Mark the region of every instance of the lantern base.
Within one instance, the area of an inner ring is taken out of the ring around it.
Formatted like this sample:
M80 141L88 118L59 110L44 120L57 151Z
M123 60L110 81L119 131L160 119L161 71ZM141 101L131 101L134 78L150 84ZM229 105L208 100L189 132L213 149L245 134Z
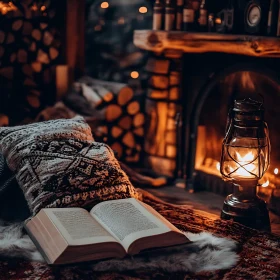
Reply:
M253 228L259 230L267 231L271 231L268 208L267 210L266 202L260 199L257 195L250 199L241 199L233 194L227 196L224 202L223 209L221 213L221 218L225 220L232 220L248 227Z

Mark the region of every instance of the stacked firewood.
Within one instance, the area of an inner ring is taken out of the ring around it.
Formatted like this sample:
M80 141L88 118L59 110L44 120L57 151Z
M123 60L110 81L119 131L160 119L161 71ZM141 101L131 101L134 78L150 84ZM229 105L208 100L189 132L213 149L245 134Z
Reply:
M2 11L0 30L0 73L1 95L0 113L6 115L9 123L12 124L20 122L23 118L28 117L33 118L45 105L54 101L55 96L53 80L54 65L57 64L60 52L60 40L56 24L55 12L56 8L53 2L49 0L39 1L24 0L18 1L8 2L6 9ZM3 15L3 11L8 11L4 14ZM2 124L0 118L0 125Z
M92 108L94 108L92 115L102 121L102 125L93 128L99 136L103 136L104 140L118 153L118 157L128 162L135 162L139 161L144 132L144 127L145 117L143 111L143 98L134 94L133 90L126 84L98 80L85 76L80 79L75 85L78 90L82 88L82 94Z

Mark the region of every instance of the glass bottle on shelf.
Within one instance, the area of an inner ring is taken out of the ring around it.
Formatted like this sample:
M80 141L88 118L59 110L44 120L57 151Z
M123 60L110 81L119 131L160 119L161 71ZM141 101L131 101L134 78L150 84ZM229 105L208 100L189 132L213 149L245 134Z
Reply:
M164 7L163 6L161 2L161 0L156 0L155 5L154 3L153 14L153 30L162 30L163 24Z
M193 8L192 3L190 0L185 0L185 3L183 11L183 30L186 31L193 31L194 28L195 12Z
M174 30L175 22L175 9L173 5L171 0L166 0L165 5L165 31L167 31Z
M183 21L183 14L184 0L177 0L176 15L176 30L182 30L183 28L182 29Z
M198 26L199 28L197 29L201 32L207 32L207 30L208 16L207 18L208 12L206 6L206 0L202 0L200 6L199 11Z
M193 29L194 31L198 31L199 27L198 22L199 18L199 14L200 2L199 0L193 0L191 1L192 5L192 6L194 10L194 22Z

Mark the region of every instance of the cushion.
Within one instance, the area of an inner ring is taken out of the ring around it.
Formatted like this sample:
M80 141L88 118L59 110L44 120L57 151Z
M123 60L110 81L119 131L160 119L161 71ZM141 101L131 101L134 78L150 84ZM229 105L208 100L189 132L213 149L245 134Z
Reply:
M0 150L6 158L9 168L16 174L16 178L23 192L32 213L35 214L42 208L55 207L81 207L90 208L100 201L132 197L138 198L137 192L132 185L124 171L121 168L111 149L106 144L95 142L92 136L90 128L82 117L76 117L72 119L61 119L13 127L0 127Z

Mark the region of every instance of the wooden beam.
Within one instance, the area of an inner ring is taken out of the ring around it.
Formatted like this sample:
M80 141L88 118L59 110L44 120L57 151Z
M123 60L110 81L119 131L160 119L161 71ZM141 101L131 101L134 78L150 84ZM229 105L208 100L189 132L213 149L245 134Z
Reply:
M246 35L236 35L213 33L190 33L178 31L168 31L170 32L162 31L142 30L134 31L134 44L138 47L142 49L159 53L163 53L172 51L188 53L197 53L216 52L250 56L261 57L280 57L280 38Z

